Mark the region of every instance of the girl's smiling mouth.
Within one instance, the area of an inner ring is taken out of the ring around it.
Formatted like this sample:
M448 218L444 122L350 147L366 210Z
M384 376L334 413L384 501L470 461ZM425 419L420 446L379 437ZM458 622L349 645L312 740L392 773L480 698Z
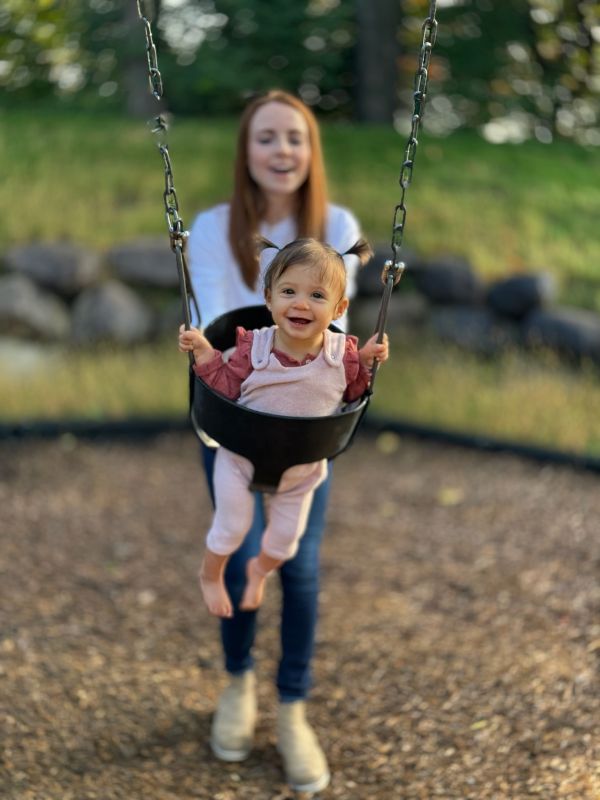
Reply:
M296 325L305 325L310 324L311 320L305 318L295 317L287 317L288 321Z

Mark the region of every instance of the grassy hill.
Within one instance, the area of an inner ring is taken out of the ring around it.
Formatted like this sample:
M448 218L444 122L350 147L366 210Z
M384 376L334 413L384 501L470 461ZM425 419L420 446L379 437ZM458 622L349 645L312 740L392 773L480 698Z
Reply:
M466 256L477 270L488 277L531 269L549 269L556 275L564 295L600 307L600 297L590 295L589 285L600 286L600 239L597 234L597 221L600 217L600 149L585 149L563 141L547 146L533 141L522 145L490 145L473 133L461 132L442 140L423 136L418 150L413 183L408 192L408 212L405 246L423 255L450 253ZM102 115L4 111L0 116L0 168L4 186L0 198L0 243L3 247L19 241L66 238L102 248L140 234L165 233L162 209L163 167L146 122ZM367 236L376 242L389 241L394 206L400 196L397 182L405 140L390 127L331 124L322 128L333 199L352 208L361 220ZM183 119L174 121L168 138L182 217L188 226L198 210L229 196L236 121Z
M568 143L509 145L492 145L465 131L444 139L422 138L407 202L406 248L424 256L446 253L465 256L479 273L489 279L520 271L547 269L556 275L562 301L600 311L600 238L596 232L600 215L600 150L586 150ZM21 241L66 239L100 248L141 235L167 235L162 203L163 165L145 122L100 115L4 111L0 115L0 169L4 180L0 201L0 244L3 249ZM380 372L374 408L415 421L598 454L600 450L600 382L595 369L574 370L556 362L514 352L498 361L488 362L416 337L394 342L393 361ZM49 361L50 373L0 376L0 418L7 419L72 416L102 417L185 412L185 365L171 343L129 352L101 349L91 363L88 354L72 352ZM322 129L333 200L354 209L372 242L389 242L394 205L400 197L397 182L405 139L390 128L331 123ZM180 119L173 123L169 142L181 215L188 226L198 210L229 195L236 121Z

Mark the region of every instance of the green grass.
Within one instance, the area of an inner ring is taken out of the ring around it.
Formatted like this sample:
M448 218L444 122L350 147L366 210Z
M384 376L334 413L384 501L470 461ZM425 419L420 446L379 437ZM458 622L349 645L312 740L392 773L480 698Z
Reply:
M517 146L492 146L471 133L459 133L445 140L424 138L418 150L412 181L407 193L407 222L404 243L408 248L426 256L447 253L465 256L479 273L490 280L510 273L544 269L552 272L566 297L578 283L592 281L600 289L600 241L595 220L600 219L600 150L584 150L562 141L549 147L533 142ZM358 212L368 234L376 240L389 240L394 203L400 198L395 182L401 160L399 139L387 130L375 129L333 129L325 132L333 183L340 197Z
M428 256L447 252L465 256L482 275L493 278L515 271L547 269L554 273L565 297L600 308L600 239L597 234L597 221L600 217L600 149L588 150L563 141L547 146L532 142L517 146L488 144L472 133L462 132L442 140L423 136L418 150L413 183L407 193L408 217L404 243L407 249ZM100 248L143 234L166 235L162 201L162 162L146 122L99 114L4 111L0 113L0 167L4 186L0 198L0 245L36 240L67 239ZM322 128L333 199L354 209L371 241L389 242L394 204L399 200L398 176L406 139L387 127L329 123ZM235 120L177 119L168 136L181 215L188 226L199 209L226 198L230 192Z
M84 351L72 350L62 353L55 351L34 368L13 373L4 370L0 375L0 403L2 421L37 420L59 420L63 418L79 418L97 421L142 417L185 414L187 410L188 374L186 357L179 353L175 344L166 342L155 346L142 346L127 350L114 347L95 348L92 354Z
M486 361L428 340L418 347L401 339L394 345L391 361L379 371L372 409L380 414L455 431L475 433L547 447L600 456L600 379L592 368L570 369L547 356L534 357L512 352L500 359ZM164 342L154 347L144 346L127 351L115 348L99 348L93 355L75 350L48 359L46 365L21 375L0 374L0 400L3 420L82 418L96 421L122 419L127 417L182 416L187 413L187 362L171 342Z
M379 371L372 407L384 416L398 417L456 432L466 432L545 447L600 456L600 376L594 367L571 368L559 362L549 354L508 353L500 359L485 360L453 348L443 347L429 339L416 346L395 347L391 361Z
M442 139L423 138L418 152L413 185L409 188L405 248L427 257L446 252L466 257L486 279L516 271L547 269L557 277L563 300L600 310L600 237L596 234L600 212L600 150L585 150L568 143L491 146L469 132ZM0 113L0 166L4 188L0 196L0 243L3 249L21 241L66 239L100 249L143 234L167 235L162 203L162 162L146 123L112 116L6 111ZM600 455L600 381L596 370L574 370L555 362L521 353L488 362L416 337L412 342L394 342L394 358L379 374L374 410L424 424ZM0 372L0 415L2 420L84 418L101 419L186 413L187 373L185 361L171 342L127 350L103 348L91 354L73 350L22 376ZM394 205L400 197L397 182L405 139L387 128L337 124L325 126L323 132L333 199L355 210L372 242L388 242ZM172 126L170 146L181 215L189 226L197 210L228 197L236 121L181 119Z
M372 408L376 412L450 430L480 434L592 455L600 457L600 381L594 369L570 369L546 356L536 358L512 353L499 360L485 361L427 339L419 343L402 341L394 346L391 361L379 370ZM20 376L0 374L0 404L3 420L82 418L96 421L131 417L180 416L187 414L187 361L170 340L153 347L147 346L128 350L102 347L91 355L75 350L48 359L45 367L27 371Z

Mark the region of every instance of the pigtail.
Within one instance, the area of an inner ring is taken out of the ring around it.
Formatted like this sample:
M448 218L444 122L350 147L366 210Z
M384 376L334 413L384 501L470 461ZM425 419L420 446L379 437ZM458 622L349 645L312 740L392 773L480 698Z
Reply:
M270 240L260 234L256 234L253 238L253 242L255 250L256 255L259 256L264 250L269 249L274 249L280 252L280 248Z
M360 238L347 250L342 254L343 256L348 255L355 255L359 260L361 268L366 265L373 255L373 251L366 239Z

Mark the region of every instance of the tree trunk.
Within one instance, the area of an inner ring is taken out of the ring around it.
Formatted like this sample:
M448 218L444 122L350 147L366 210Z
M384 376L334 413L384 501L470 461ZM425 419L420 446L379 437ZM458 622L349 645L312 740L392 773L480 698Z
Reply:
M358 28L357 49L357 112L359 121L386 123L392 122L398 103L398 60L400 53L398 34L402 15L399 0L357 0L356 7Z

